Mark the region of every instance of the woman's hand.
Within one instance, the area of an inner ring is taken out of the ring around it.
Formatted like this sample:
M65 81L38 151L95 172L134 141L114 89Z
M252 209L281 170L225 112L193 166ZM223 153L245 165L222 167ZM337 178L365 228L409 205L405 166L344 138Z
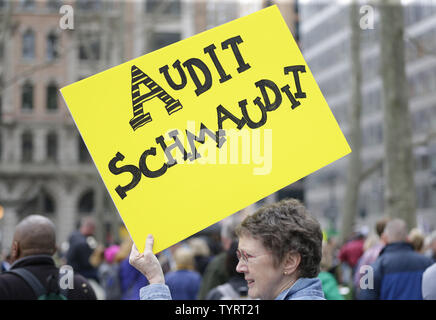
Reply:
M133 243L131 251L129 258L129 263L144 275L148 280L150 284L164 284L165 282L163 273L162 268L157 258L152 251L154 240L153 235L148 235L147 240L146 238L145 248L143 253L139 253L134 243Z

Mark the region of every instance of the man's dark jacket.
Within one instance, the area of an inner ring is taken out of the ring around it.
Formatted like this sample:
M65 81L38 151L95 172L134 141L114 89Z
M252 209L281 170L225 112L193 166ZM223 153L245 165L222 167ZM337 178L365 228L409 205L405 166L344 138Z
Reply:
M422 300L422 293L421 289L422 281L422 275L426 268L432 264L431 260L427 257L414 251L411 244L404 242L396 242L387 245L383 248L377 260L371 265L373 269L374 289L366 288L361 288L359 298L367 300ZM369 279L371 275L369 273L363 276Z
M93 252L93 250L89 245L87 241L87 237L82 234L78 231L76 231L70 236L69 241L69 249L66 255L67 260L67 264L71 266L74 270L76 272L88 279L93 279L99 281L96 268L92 266L89 260L90 257Z
M59 277L59 270L56 266L51 256L47 255L32 255L20 259L11 265L11 269L24 268L32 273L41 283L47 290L56 289L57 281L56 279ZM0 274L0 300L33 300L37 298L31 287L19 276L15 274L5 272L5 273ZM96 295L86 279L79 275L75 274L74 279L73 289L66 289L68 300L96 300Z

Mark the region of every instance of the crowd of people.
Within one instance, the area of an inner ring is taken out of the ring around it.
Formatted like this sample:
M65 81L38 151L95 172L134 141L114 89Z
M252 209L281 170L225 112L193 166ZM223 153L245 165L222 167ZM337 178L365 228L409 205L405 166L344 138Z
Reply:
M290 199L267 205L250 215L239 212L221 221L219 239L205 235L195 235L155 255L152 251L154 237L144 235L145 251L140 254L127 234L120 242L101 245L93 237L97 226L93 217L83 217L79 228L68 238L68 245L57 251L55 226L48 218L38 215L32 215L25 218L17 225L10 252L1 259L0 290L0 299L48 299L130 300L149 299L201 300L275 299L280 300L324 300L368 299L375 300L404 299L436 299L436 231L428 235L416 228L409 231L404 220L393 218L383 218L376 222L373 233L367 228L360 228L343 243L339 243L339 238L322 232L320 224L298 200ZM62 266L71 266L73 274L71 279L63 279Z

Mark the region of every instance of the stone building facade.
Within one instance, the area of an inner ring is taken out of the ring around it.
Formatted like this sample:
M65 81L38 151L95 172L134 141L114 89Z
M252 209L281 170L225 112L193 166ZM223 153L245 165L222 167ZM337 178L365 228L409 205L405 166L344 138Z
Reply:
M0 1L0 96L0 205L3 209L3 218L0 217L0 251L6 252L10 247L15 225L28 214L42 214L48 216L56 223L58 245L67 240L70 233L75 230L82 216L93 215L98 221L96 237L99 242L107 243L117 239L122 222L66 106L59 91L62 87L124 62L213 27L258 10L274 2L258 0L249 2L244 1L144 0L126 1L92 0L19 0L15 1ZM74 15L74 29L64 29L60 27L60 8L64 5L71 5ZM278 1L284 4L282 10L285 14L293 10L293 1ZM290 26L295 19L295 15L289 14ZM300 195L303 187L299 184Z

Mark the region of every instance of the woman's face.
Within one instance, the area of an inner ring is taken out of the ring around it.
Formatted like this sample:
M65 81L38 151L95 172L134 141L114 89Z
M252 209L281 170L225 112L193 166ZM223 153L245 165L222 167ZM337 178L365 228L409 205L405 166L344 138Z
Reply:
M239 244L237 253L239 260L236 270L238 272L243 273L248 285L248 295L253 298L258 298L266 300L270 300L275 298L285 289L289 286L289 278L284 276L283 267L281 263L278 267L274 266L272 253L266 249L260 241L248 235L244 235L239 238Z

